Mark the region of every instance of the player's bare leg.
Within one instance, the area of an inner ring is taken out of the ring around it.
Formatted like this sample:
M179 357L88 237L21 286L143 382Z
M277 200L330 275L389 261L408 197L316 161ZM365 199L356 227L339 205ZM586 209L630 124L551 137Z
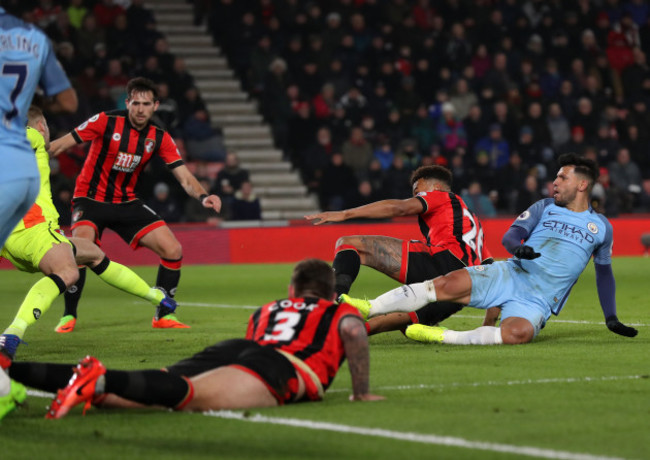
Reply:
M73 253L72 247L66 243L54 244L50 250L44 255L39 264L39 269L43 274L48 275L54 274L58 275L65 284L66 288L72 285L79 279L79 274Z
M231 366L226 366L203 373L190 379L194 387L194 397L182 410L193 411L232 409L240 409L260 407L271 407L279 405L277 401L262 381L246 372Z
M404 329L412 323L412 319L408 313L397 312L370 318L365 325L368 331L368 335L372 335L380 333Z
M395 238L380 236L357 235L340 237L336 244L336 254L333 264L336 275L336 289L337 295L349 292L350 287L358 274L360 265L365 265L383 273L395 280L399 280L402 261L402 251L403 241Z
M502 340L504 344L521 344L531 342L535 334L534 326L527 319L516 317L510 317L500 322L500 327Z

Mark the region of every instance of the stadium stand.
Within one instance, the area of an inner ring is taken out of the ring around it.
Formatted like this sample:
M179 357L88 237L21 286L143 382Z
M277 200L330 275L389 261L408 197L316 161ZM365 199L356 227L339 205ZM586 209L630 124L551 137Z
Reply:
M160 116L171 127L184 151L206 153L205 160L219 159L227 151L235 151L249 174L265 220L298 218L316 207L335 209L386 197L407 197L411 191L399 183L419 164L443 164L451 168L457 180L453 191L468 194L469 185L476 181L499 215L519 213L529 200L548 195L557 155L572 150L599 160L602 175L594 192L593 206L609 216L632 212L650 212L650 68L645 55L650 51L650 9L646 0L577 1L505 0L325 0L313 3L293 0L160 0L145 3L141 0L8 0L7 9L44 28L56 44L59 56L83 98L79 115L55 120L53 132L64 132L94 112L120 106L124 79L139 74L169 86ZM167 182L172 196L184 198L164 170L154 165L141 193L149 199L157 182ZM206 179L213 182L223 162L191 161L192 168L206 171ZM61 172L73 177L81 155L73 153L60 163ZM336 165L341 152L346 167L352 167L352 176ZM204 109L208 116L192 123L193 115ZM326 183L344 178L347 183Z

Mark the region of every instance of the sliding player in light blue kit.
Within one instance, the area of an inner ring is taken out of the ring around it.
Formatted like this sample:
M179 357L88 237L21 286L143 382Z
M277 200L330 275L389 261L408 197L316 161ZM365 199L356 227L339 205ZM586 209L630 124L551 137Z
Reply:
M628 337L635 337L638 331L621 323L616 316L615 283L611 266L612 226L604 216L595 212L589 205L589 195L598 175L597 165L592 161L573 154L564 154L559 159L560 169L553 184L554 198L538 201L518 217L503 237L503 245L516 257L492 265L468 267L425 282L402 286L369 301L354 299L352 303L367 317L398 311L413 311L430 302L441 301L454 301L479 309L500 306L502 319L499 327L484 326L470 331L455 331L418 324L407 327L406 334L408 338L427 343L472 344L480 345L529 343L539 333L552 313L557 315L565 304L571 289L593 255L596 272L597 290L607 326L612 332Z
M47 36L37 28L18 19L0 8L0 138L2 142L0 149L0 247L4 245L7 238L17 224L33 204L40 188L40 177L34 152L26 136L27 112L39 84L46 97L54 96L56 100L48 105L49 110L73 112L77 110L77 96L55 56ZM0 370L0 419L25 399L25 390L20 385L10 381L4 371ZM5 338L0 337L0 348Z

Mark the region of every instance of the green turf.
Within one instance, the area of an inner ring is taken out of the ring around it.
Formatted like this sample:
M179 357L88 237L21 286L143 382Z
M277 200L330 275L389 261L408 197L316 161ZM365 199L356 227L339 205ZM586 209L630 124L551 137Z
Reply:
M522 346L482 347L427 346L411 342L398 332L371 337L372 384L374 392L387 396L387 401L371 403L348 403L349 375L345 365L323 402L251 411L255 414L458 438L471 442L486 442L583 454L628 458L650 458L650 443L647 439L650 416L648 285L649 259L615 259L620 320L639 325L640 334L634 340L616 336L604 327L595 288L593 269L588 267L559 319L587 322L571 323L551 320L534 343ZM154 458L159 459L204 458L280 459L327 458L381 459L406 458L490 459L524 458L523 454L510 454L467 447L443 446L357 434L350 434L216 418L203 415L149 411L102 411L92 408L84 418L76 408L64 420L43 420L47 399L29 396L28 405L0 422L0 450L3 458ZM86 354L95 354L109 367L128 369L163 366L221 339L243 336L250 309L226 307L257 305L285 295L291 265L185 266L178 297L182 305L178 317L193 326L191 330L153 330L150 326L152 306L106 286L90 272L76 332L60 336L52 331L62 311L62 298L27 333L16 359L63 362L75 362ZM0 272L0 322L8 325L27 289L38 277L12 271ZM397 284L383 276L364 268L351 294L374 296ZM480 325L480 312L468 309L446 322L449 328L468 329ZM155 280L155 268L142 267L135 269L147 280Z

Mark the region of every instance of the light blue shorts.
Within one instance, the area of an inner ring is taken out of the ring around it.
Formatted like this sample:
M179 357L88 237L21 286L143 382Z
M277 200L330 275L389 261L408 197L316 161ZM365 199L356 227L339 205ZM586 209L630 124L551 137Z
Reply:
M0 247L4 244L9 235L31 207L35 200L40 190L40 177L31 178L17 179L6 182L0 182Z
M528 320L534 327L536 337L552 313L542 294L537 294L528 279L532 275L525 271L512 261L498 261L489 265L479 265L466 268L472 280L471 300L468 306L480 309L485 309L498 306L502 308L501 315L501 320L511 317L519 317Z

